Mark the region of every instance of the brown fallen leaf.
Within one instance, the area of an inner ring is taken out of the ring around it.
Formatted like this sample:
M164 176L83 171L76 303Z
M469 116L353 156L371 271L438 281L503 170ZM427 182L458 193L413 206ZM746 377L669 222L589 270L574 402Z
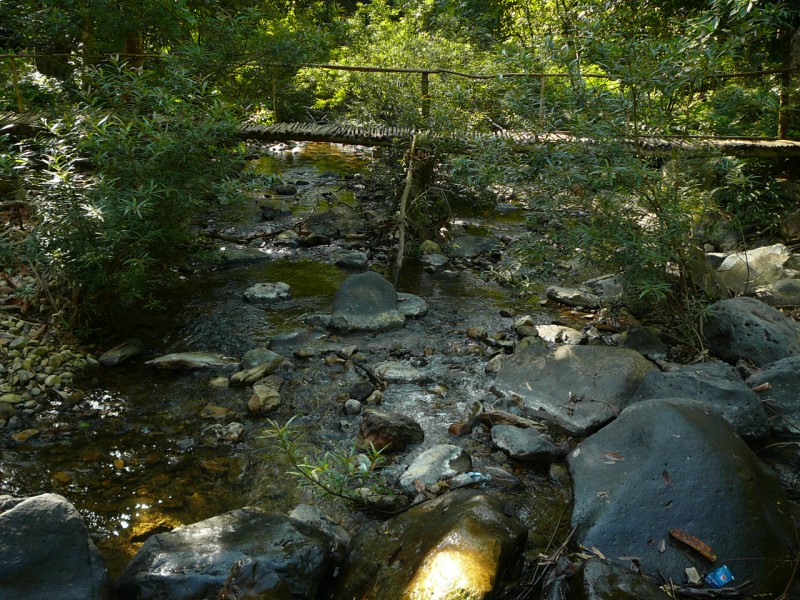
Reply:
M662 476L665 481L665 483L668 487L671 483L671 477L668 471L667 470L663 470L662 472Z
M753 387L751 390L756 393L762 393L762 392L770 390L772 387L770 383L771 382L766 382L759 385Z
M666 548L666 542L663 538L659 541L658 548L659 553L663 554L665 552Z
M606 451L603 455L603 457L613 462L617 462L625 460L623 456L619 452L613 451Z
M679 529L670 529L669 532L670 537L677 541L686 545L694 550L711 562L715 562L717 558L711 547L697 538Z

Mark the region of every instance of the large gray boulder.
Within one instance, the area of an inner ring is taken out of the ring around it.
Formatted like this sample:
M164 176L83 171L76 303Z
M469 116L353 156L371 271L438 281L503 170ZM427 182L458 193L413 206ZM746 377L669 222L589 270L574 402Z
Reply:
M61 496L53 493L26 498L14 498L10 496L0 496L0 595L3 600L48 600L54 598L61 600L106 600L109 596L109 580L104 561L89 537L85 523L73 505Z
M760 399L742 380L735 368L723 362L709 362L700 364L691 365L669 372L652 371L645 377L636 393L636 400L646 400L658 398L685 398L707 403L724 417L745 440L753 442L765 439L770 435L770 428L764 408Z
M734 364L741 359L751 361L758 366L763 366L789 356L800 354L800 327L776 309L756 299L747 297L737 297L716 302L709 307L704 330L711 352L727 362Z
M115 584L116 592L121 600L203 600L225 597L223 590L235 590L239 599L285 598L315 598L320 590L329 589L334 569L339 561L333 550L338 543L314 527L289 517L252 508L243 508L201 522L149 537Z
M467 234L456 236L446 248L447 253L453 256L469 258L473 258L481 254L489 253L502 247L498 238Z
M333 306L331 324L333 328L346 332L359 331L384 331L403 327L406 317L397 309L398 295L393 286L378 273L370 271L348 277L335 294Z
M685 568L695 566L701 573L727 563L738 581L754 580L756 593L777 594L784 589L797 548L785 497L772 473L754 454L720 415L702 403L681 399L662 399L632 404L613 422L583 442L567 459L574 483L574 508L571 522L577 528L576 541L588 548L595 547L608 558L626 566L634 556L646 575L657 574L676 582L685 581ZM709 560L670 538L670 530L686 532L710 546L717 559Z
M368 525L359 532L353 541L345 570L340 579L335 598L358 598L362 600L397 600L411 598L429 598L482 600L491 597L502 575L522 549L527 533L526 528L516 520L506 516L499 502L493 498L473 491L458 490L416 506L378 526Z
M773 284L784 276L784 266L793 255L784 244L776 244L732 254L726 257L715 273L716 280L722 289L727 290L736 295L753 295L759 287Z
M550 355L543 353L537 346L528 346L506 361L497 374L495 387L520 399L525 416L546 419L562 427L571 434L582 436L596 430L617 416L632 399L644 376L655 367L639 353L628 349L598 346L560 346Z
M759 386L768 387L764 384L769 384L768 389L760 392L758 397L768 409L768 418L773 433L779 436L800 436L800 356L793 356L772 363L747 379L745 384L753 388Z

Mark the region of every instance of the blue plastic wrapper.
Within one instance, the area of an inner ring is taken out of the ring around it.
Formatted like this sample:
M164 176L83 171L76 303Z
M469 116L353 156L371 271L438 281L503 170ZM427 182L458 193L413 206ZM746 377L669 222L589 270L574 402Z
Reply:
M733 573L724 565L707 574L704 581L713 588L720 588L725 585L734 580Z

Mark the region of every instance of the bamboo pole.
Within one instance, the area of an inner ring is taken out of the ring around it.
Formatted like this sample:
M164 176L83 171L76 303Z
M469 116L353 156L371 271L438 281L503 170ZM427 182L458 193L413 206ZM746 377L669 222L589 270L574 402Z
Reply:
M423 72L421 75L421 88L422 110L422 117L427 121L430 116L431 101L429 93L429 73Z
M406 229L407 207L413 185L413 176L414 172L413 163L416 150L416 144L417 138L415 134L412 140L410 149L404 190L400 202L398 221L398 246L394 277L394 287L397 288L404 258L405 248Z

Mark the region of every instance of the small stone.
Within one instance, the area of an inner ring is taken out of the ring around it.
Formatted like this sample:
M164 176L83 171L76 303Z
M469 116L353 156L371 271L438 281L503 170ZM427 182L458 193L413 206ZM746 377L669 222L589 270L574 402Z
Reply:
M209 386L216 389L225 389L229 387L229 378L222 376L217 377L213 378L209 381Z
M360 414L361 410L361 402L350 397L344 404L343 409L346 415L350 416L354 416Z
M365 381L359 381L352 386L349 393L350 398L352 398L361 402L365 400L375 391L375 387L372 383Z
M279 392L275 389L265 385L255 385L253 388L253 393L248 402L248 409L251 414L260 415L266 414L274 410L280 406L281 402L281 398Z
M200 417L204 418L221 419L227 416L229 409L219 406L211 404L206 404L208 405L204 406L200 413Z
M486 329L481 327L471 327L467 329L466 333L469 338L479 340L483 340L488 338L488 333Z
M12 405L17 404L23 401L23 399L20 395L12 393L7 393L0 396L0 402L7 403Z
M460 437L468 435L471 433L472 429L471 425L469 421L464 421L451 424L448 428L449 434L456 437Z
M23 443L29 439L39 434L39 430L31 428L29 429L25 429L21 431L15 433L10 436L15 442L19 443Z
M364 404L371 406L383 405L383 393L379 390L375 390L364 400Z
M51 478L53 482L62 485L66 485L72 482L72 477L70 474L63 471L59 471L52 474Z
M244 300L250 303L273 304L290 299L291 295L290 286L283 282L277 282L273 283L259 283L252 286L245 291L243 295Z

